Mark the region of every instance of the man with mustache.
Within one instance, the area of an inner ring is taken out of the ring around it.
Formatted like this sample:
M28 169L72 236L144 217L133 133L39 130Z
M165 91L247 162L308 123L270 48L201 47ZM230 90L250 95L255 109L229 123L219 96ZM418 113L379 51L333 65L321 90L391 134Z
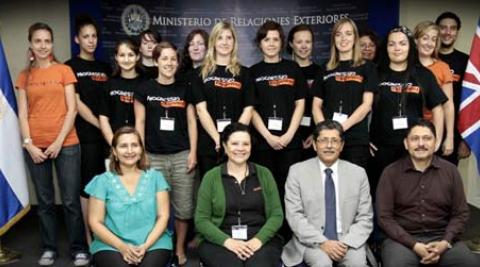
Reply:
M368 180L365 170L361 167L339 158L344 145L344 139L343 128L339 122L331 120L326 120L319 123L315 128L313 134L313 146L317 156L291 166L289 172L285 186L285 210L286 218L293 233L293 237L285 246L282 253L283 263L287 266L295 266L303 262L312 267L332 266L336 262L338 266L361 267L367 266L366 255L366 242L373 228L373 216L370 192Z
M456 166L434 154L436 138L434 124L421 118L408 129L404 142L408 155L389 165L383 172L377 188L377 205L378 223L385 233L387 237L382 246L382 261L384 267L399 266L406 267L432 264L436 266L479 266L476 258L459 239L465 228L469 213L463 188L462 180Z

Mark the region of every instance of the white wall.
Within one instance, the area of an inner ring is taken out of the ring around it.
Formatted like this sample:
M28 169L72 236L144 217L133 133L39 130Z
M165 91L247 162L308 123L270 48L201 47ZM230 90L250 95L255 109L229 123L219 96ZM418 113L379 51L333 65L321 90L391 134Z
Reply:
M15 79L20 71L25 67L26 61L27 37L27 30L30 25L38 21L46 22L53 28L55 41L55 53L59 60L64 61L70 58L69 19L69 11L68 0L45 0L41 1L27 0L0 0L0 33L6 53L12 78ZM453 1L431 0L400 0L400 24L404 24L412 30L418 22L425 20L435 20L440 13L447 10L457 13L462 21L462 27L459 39L456 47L463 52L469 53L474 31L480 14L480 1ZM473 158L460 162L460 168L464 181L469 202L480 207L480 178L475 173L475 160Z
M415 27L419 22L427 20L435 21L438 15L446 11L450 11L455 13L460 17L462 24L459 37L456 44L457 49L469 54L471 45L478 20L480 17L480 1L455 1L453 0L449 1L439 0L400 0L400 24L405 25L413 31Z

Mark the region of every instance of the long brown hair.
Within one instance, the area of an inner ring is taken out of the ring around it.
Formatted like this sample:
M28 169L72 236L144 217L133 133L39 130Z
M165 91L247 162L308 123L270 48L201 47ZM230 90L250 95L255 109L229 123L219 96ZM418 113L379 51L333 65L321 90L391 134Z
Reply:
M359 33L357 27L355 23L352 19L348 18L342 18L336 22L333 27L330 40L330 57L328 62L326 66L328 70L333 70L338 66L339 62L339 57L337 49L335 43L335 35L339 28L343 25L347 23L351 25L353 29L354 33L354 41L352 57L352 62L353 60L352 66L355 67L362 65L365 62L362 57L361 54L359 42Z
M113 152L113 150L117 147L120 136L127 134L134 134L137 138L140 146L142 150L140 157L140 159L137 163L137 168L141 170L145 170L149 168L149 163L146 154L144 146L139 133L135 128L129 126L125 126L118 129L115 133L112 140L111 151L109 159L110 159L110 163L109 167L111 171L116 173L119 175L123 174L121 170L119 161L116 158Z

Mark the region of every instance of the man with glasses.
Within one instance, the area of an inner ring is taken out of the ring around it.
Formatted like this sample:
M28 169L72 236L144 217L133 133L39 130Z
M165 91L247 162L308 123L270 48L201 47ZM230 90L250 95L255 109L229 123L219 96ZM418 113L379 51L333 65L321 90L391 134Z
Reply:
M286 266L294 266L304 262L310 267L331 266L336 262L341 266L366 266L366 251L365 244L373 228L373 216L368 178L364 169L349 162L339 159L344 143L342 126L337 121L325 120L317 125L313 133L314 141L313 146L318 156L291 166L289 172L285 186L285 206L286 218L293 232L293 237L285 246L282 253L282 260Z
M476 258L459 239L465 228L469 213L463 189L462 180L456 166L434 154L436 138L434 125L426 120L421 119L410 127L404 140L404 145L409 154L393 163L384 170L377 188L377 208L379 225L384 231L387 237L382 246L382 261L384 267L397 266L417 266L423 265L472 267L478 265Z

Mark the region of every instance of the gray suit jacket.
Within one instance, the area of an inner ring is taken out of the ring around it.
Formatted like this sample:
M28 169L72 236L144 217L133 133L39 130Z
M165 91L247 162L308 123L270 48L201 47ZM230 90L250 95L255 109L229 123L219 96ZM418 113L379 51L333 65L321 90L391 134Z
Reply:
M282 260L288 267L302 262L304 253L306 247L316 247L328 239L323 235L325 222L324 188L322 182L320 166L316 157L291 166L289 172L285 186L285 215L293 234L292 238L285 246L282 253ZM364 169L347 161L339 160L338 165L338 192L342 224L342 234L338 240L356 249L365 244L373 228L373 215L368 178Z

